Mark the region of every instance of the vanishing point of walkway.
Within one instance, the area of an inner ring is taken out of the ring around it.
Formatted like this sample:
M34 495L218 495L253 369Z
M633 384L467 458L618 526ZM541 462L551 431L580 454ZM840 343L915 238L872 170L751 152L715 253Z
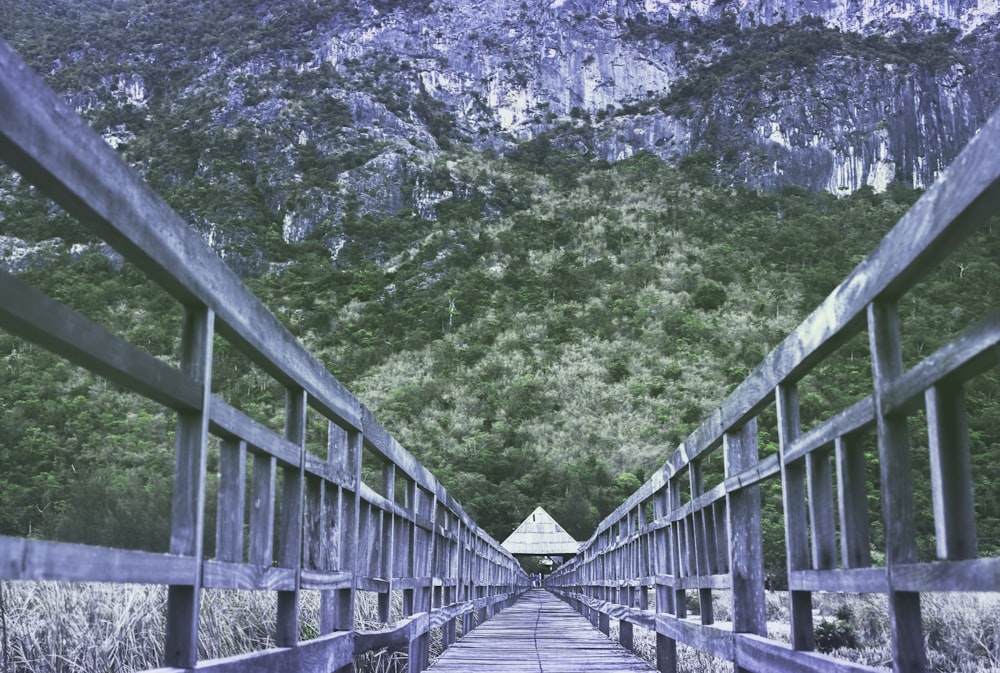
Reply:
M480 672L521 673L627 673L655 671L651 666L606 637L567 605L546 590L536 589L526 593L513 605L478 627L446 651L429 670L438 673L476 673Z

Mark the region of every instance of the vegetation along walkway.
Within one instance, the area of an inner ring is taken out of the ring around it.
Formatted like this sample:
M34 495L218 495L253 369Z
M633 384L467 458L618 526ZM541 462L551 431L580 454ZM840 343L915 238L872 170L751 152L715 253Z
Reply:
M446 651L429 670L438 673L516 672L521 673L623 673L655 671L651 666L610 640L566 604L544 589L535 589L524 594L516 603L470 633Z

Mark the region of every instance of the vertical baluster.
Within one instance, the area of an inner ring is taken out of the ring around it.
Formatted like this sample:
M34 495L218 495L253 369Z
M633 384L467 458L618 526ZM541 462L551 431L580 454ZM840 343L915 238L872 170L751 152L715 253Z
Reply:
M347 588L321 592L321 631L328 633L335 631L350 631L354 629L355 596L360 556L356 551L359 543L361 474L364 434L354 429L346 430L332 423L328 427L328 458L335 472L345 478L346 482L338 491L337 502L337 515L331 533L339 538L339 557L337 565L340 569L351 573L351 585ZM346 673L352 669L346 665L336 673Z
M809 500L809 516L811 532L813 567L819 570L832 569L836 567L836 532L834 514L833 478L830 454L827 449L820 449L812 452L806 456Z
M679 552L677 540L677 529L680 522L674 522L661 529L662 539L662 554L663 569L667 577L668 585L657 584L657 612L680 616L678 604L683 604L683 591L676 588L679 581ZM661 673L677 673L677 641L657 632L656 639L656 648L657 670ZM674 514L679 497L675 480L670 479L662 494L661 509L663 518L668 521Z
M381 576L387 583L386 591L378 596L378 610L379 620L388 623L391 618L391 603L393 588L393 560L395 553L394 545L395 529L395 515L391 512L387 511L382 513L382 547L380 557L380 568ZM393 504L395 501L396 467L393 463L388 463L383 466L382 474L383 496Z
M300 449L299 466L295 468L290 467L283 469L281 520L278 556L279 565L284 568L294 568L297 573L294 590L279 591L277 598L277 616L275 642L280 647L294 647L298 641L299 584L301 572L303 501L306 425L306 393L301 388L287 391L286 402L286 438Z
M797 389L794 383L784 383L778 387L776 398L782 473L788 575L791 582L794 571L809 569L810 559L807 524L808 516L806 502L806 473L801 461L790 464L783 459L789 446L800 434L799 403ZM812 618L812 594L807 591L790 590L789 595L792 646L799 650L812 650L815 646Z
M208 433L210 411L214 325L214 312L203 306L185 306L180 367L182 371L201 386L201 410L179 413L177 424L170 552L195 558L195 569L190 584L169 586L168 592L166 635L164 656L166 665L184 668L194 667L197 662L200 596L202 585L202 562L204 538L204 518Z
M729 564L731 577L732 597L733 631L737 633L749 633L766 636L766 604L764 590L763 554L761 511L761 490L758 482L727 493L730 537L729 546ZM724 434L725 474L727 478L736 475L755 466L758 460L757 424L755 418L741 428ZM736 665L734 673L744 673L746 669Z
M855 434L837 438L835 445L838 485L838 495L841 529L842 558L845 568L863 568L871 565L867 503L867 475L865 463L864 445Z
M868 307L868 322L877 415L883 513L886 544L886 570L889 583L889 613L893 636L892 649L894 670L898 672L925 671L926 663L921 621L920 593L896 591L893 585L893 568L898 565L917 561L913 504L912 472L907 421L905 415L887 415L883 412L882 397L884 389L903 372L896 303L876 301Z
M940 384L927 390L925 394L929 440L932 496L934 514L937 554L940 559L956 560L972 559L977 556L977 543L967 414L963 386L959 384Z
M274 538L274 515L276 491L276 479L277 471L276 460L273 456L255 453L253 457L250 520L250 563L260 567L271 567L274 560L273 548Z
M244 514L246 499L246 479L247 447L245 441L228 438L221 442L220 455L218 497L216 531L216 558L221 561L236 563L243 562L244 522Z

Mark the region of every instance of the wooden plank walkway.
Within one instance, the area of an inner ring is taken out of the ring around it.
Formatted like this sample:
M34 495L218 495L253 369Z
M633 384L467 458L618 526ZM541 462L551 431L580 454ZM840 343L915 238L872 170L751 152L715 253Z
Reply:
M468 634L445 652L429 670L438 673L476 673L480 672L503 673L628 673L656 671L650 665L609 639L557 597L543 589L534 589L524 594L517 602Z

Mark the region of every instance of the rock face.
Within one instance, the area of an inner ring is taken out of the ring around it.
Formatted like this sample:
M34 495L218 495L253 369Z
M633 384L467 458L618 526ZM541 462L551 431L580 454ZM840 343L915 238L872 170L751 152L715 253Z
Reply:
M354 30L322 35L318 54L339 69L381 51L412 61L418 73L414 86L445 103L468 138L480 146L502 147L550 130L569 119L573 127L566 148L614 162L644 149L671 161L698 151L714 155L713 170L720 182L775 189L790 184L849 193L867 185L880 191L896 179L918 188L930 184L1000 102L1000 81L990 63L996 62L998 4L991 1L906 3L845 1L793 2L646 2L573 0L434 3L433 11L419 12L406 2L388 12L369 7Z
M917 188L930 184L1000 103L1000 6L996 0L511 0L263 0L252 7L236 0L84 2L65 18L39 0L24 0L0 34L27 57L220 251L245 274L267 268L268 248L318 235L335 257L344 246L343 219L393 215L405 210L432 221L440 204L471 192L440 167L442 155L457 146L505 153L539 136L560 150L613 162L644 151L694 167L716 184L776 190L790 185L847 194L867 185L881 191L896 180ZM95 21L101 25L100 42L89 32Z

